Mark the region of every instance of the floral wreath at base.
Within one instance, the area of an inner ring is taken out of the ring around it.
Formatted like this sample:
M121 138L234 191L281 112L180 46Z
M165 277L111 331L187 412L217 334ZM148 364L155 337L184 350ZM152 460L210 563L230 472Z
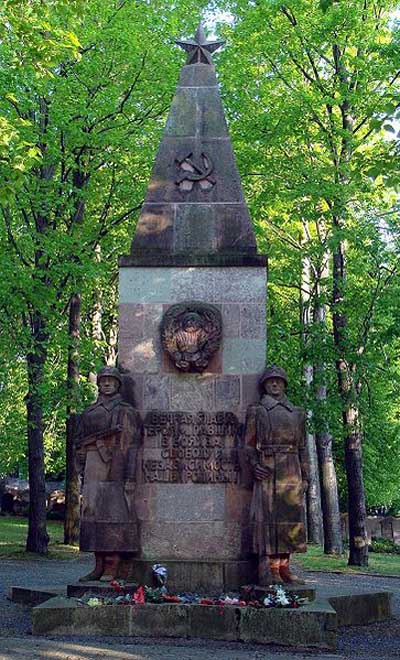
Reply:
M271 592L259 599L251 599L252 587L244 588L245 597L241 599L235 595L224 594L216 598L205 597L195 593L187 592L175 595L168 593L166 586L154 588L141 584L133 593L127 592L124 582L115 580L109 583L114 590L113 594L102 596L95 595L90 592L77 599L79 604L94 607L109 605L143 605L147 603L160 604L196 604L208 606L219 606L252 607L261 609L278 608L298 608L307 603L309 599L300 597L295 594L288 592L280 585L271 585Z

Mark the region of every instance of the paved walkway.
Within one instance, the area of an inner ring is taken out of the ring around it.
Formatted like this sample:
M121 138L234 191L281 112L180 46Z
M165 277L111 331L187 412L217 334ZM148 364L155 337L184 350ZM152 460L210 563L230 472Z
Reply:
M307 573L307 582L317 586L320 593L333 590L361 592L367 590L394 591L394 619L390 622L363 627L346 628L339 631L337 655L328 652L288 650L282 647L200 640L135 639L87 637L41 638L32 637L30 630L30 609L8 601L6 595L12 585L36 586L40 584L53 585L70 583L89 570L91 559L84 557L73 561L44 560L26 561L0 561L0 660L96 660L106 658L113 660L209 660L300 660L306 659L323 660L370 660L375 658L389 660L400 657L400 578L383 578L368 576L341 575L324 573Z

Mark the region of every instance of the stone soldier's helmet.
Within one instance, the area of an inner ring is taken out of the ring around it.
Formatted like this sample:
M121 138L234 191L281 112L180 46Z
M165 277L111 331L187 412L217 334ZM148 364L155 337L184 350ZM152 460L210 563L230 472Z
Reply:
M272 365L266 368L259 382L260 387L262 387L265 381L269 379L278 377L284 380L286 386L287 388L288 382L287 375L283 368L276 365Z
M115 378L119 383L120 388L122 384L122 379L121 375L119 371L116 367L106 366L99 370L97 374L97 385L99 385L99 382L101 378L107 376Z

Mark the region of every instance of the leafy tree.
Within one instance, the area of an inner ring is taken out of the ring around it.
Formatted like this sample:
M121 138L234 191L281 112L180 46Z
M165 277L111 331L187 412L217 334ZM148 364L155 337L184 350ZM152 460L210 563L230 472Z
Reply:
M310 258L313 265L316 301L330 307L323 333L321 324L314 329L312 346L314 363L330 386L331 408L331 433L343 437L350 529L350 563L362 565L367 562L364 489L362 470L363 400L364 374L368 369L368 346L386 291L398 276L393 253L385 248L386 242L372 218L391 209L393 202L389 189L398 186L398 155L393 126L400 105L398 32L393 13L399 4L391 1L370 2L319 2L315 0L293 0L287 3L259 0L255 3L229 2L220 5L231 10L235 18L234 29L224 29L233 45L226 51L225 88L236 89L229 102L238 144L242 146L241 163L259 230L266 238L271 256L270 312L270 356L286 355L305 357L301 352L297 300L290 290L299 288L299 254ZM299 237L306 224L310 241L300 248ZM358 291L364 283L362 304L353 304ZM336 374L337 396L332 393L332 377ZM375 258L376 245L385 258ZM294 361L289 360L289 371L296 369ZM364 286L369 273L369 287ZM315 419L318 424L318 404ZM325 267L328 258L329 272Z
M14 198L5 200L1 208L6 267L13 273L13 280L5 283L0 295L0 303L12 325L17 327L16 345L21 356L26 360L27 382L27 423L32 509L37 509L28 534L28 549L46 553L44 478L44 426L54 420L54 399L49 391L52 384L50 372L55 360L57 372L69 352L68 412L73 415L77 408L75 388L78 377L73 332L69 338L66 310L75 310L75 327L80 314L79 297L90 297L98 279L115 280L118 254L127 251L135 215L139 208L157 135L166 109L169 105L177 72L178 56L171 52L170 36L184 32L186 27L181 16L190 15L196 20L197 3L187 0L172 7L167 3L135 3L123 1L92 0L84 3L82 15L65 14L64 5L53 3L52 16L54 24L73 31L81 45L79 58L64 58L53 64L50 76L36 76L32 67L5 68L0 72L1 110L10 122L21 120L26 132L23 139L34 146L39 156L38 164L26 172ZM18 49L24 50L25 42L16 34L11 43L5 41L0 44L0 57L5 64L12 62ZM84 311L90 316L85 300Z

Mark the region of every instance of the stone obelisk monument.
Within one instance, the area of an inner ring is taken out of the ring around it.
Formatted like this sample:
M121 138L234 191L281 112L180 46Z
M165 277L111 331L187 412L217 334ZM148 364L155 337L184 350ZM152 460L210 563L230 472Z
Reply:
M246 465L242 458L242 428L247 405L258 400L257 381L265 363L266 337L266 257L259 255L227 128L211 55L222 43L207 41L201 25L193 40L176 42L189 54L182 70L129 255L120 258L120 312L119 365L131 373L136 387L136 404L144 419L145 432L137 486L137 509L141 531L141 558L134 562L138 577L148 581L149 566L156 562L167 566L171 589L231 588L256 579L250 549L249 511L251 492Z

